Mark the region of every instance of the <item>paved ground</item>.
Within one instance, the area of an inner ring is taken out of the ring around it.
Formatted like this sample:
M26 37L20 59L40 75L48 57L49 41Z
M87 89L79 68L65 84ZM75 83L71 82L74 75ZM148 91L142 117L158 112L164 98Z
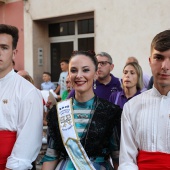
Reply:
M41 170L42 165L36 165L36 170Z
M36 170L41 170L42 166L43 165L39 165L39 163L43 156L41 155L39 155L36 160Z
M41 161L44 156L45 153L47 148L47 144L45 143L44 145L43 143L39 154L36 160L36 162L38 165L36 165L36 170L41 170L42 166L43 165L39 165L40 160Z
M45 142L44 143L43 140L42 141L43 143L42 144L41 149L38 156L36 160L36 162L38 165L36 165L36 170L41 170L42 166L43 165L39 165L40 161L41 161L45 154L47 147L47 138ZM44 131L43 136L46 136L46 133L47 127L43 127L43 133Z

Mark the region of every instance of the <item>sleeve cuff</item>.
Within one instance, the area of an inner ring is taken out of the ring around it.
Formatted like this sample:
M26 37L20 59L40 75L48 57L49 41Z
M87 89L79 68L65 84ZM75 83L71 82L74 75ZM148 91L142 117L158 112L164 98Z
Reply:
M27 170L32 168L32 166L30 160L18 159L15 158L11 156L9 158L8 156L6 167L13 170Z

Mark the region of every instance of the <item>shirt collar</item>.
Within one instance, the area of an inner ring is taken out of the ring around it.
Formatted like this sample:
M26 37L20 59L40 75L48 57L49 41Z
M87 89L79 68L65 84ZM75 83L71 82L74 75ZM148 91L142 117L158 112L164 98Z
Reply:
M114 76L110 73L111 78L110 82L105 85L109 85L111 83ZM96 84L100 84L104 85L106 84L101 83L97 80L96 79Z
M161 97L161 96L165 96L165 95L160 94L160 93L153 85L152 92L153 95ZM166 94L168 95L166 95L169 99L170 95L170 91Z
M130 99L137 95L141 93L140 90L136 90L138 91L131 97L127 99ZM126 97L123 89L120 93L120 95Z
M15 73L13 68L11 71L6 74L3 78L0 78L0 82L1 81L5 80L9 78Z

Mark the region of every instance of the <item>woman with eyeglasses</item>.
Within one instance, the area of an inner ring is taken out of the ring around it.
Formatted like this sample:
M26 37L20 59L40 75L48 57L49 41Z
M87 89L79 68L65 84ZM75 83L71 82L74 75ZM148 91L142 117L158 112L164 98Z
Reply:
M142 92L140 92L143 87L143 75L142 70L139 64L138 64L134 62L130 62L132 63L127 63L124 67L123 71L122 84L123 88L122 91L117 92L113 92L111 95L109 99L109 101L115 104L121 106L119 107L123 108L124 104L133 97L141 93Z
M116 170L118 166L119 155L120 129L120 120L122 109L118 106L114 105L107 101L96 96L93 91L93 80L96 76L97 69L98 63L94 54L84 51L76 51L71 57L69 64L69 76L72 86L75 90L75 95L73 98L62 101L51 107L48 115L49 137L48 144L48 148L45 156L43 160L43 165L42 170L112 170L113 168L109 161L111 155L115 170Z

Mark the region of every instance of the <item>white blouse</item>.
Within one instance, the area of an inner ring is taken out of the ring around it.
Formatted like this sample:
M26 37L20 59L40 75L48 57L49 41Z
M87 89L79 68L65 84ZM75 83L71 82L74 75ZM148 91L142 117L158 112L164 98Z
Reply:
M141 150L153 152L157 151L170 154L170 91L167 96L160 94L154 86L152 89L145 92L133 98L127 102L124 106L122 115L121 130L121 136L120 155L119 170L138 170L136 163L136 158L138 154L138 149Z
M13 170L27 170L32 167L31 163L35 160L39 152L42 142L42 137L43 115L43 102L41 93L29 82L20 76L12 70L4 77L0 79L0 130L4 130L15 131L17 132L17 138L15 143L11 154L8 158L7 162L6 167Z

